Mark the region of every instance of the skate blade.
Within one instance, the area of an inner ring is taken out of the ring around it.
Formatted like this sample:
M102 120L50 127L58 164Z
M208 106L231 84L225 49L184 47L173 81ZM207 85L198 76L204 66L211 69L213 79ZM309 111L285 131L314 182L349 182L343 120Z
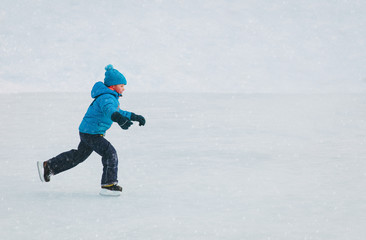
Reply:
M106 196L117 197L121 195L121 192L119 191L113 191L105 189L101 189L100 193L98 193L102 196Z
M43 171L44 171L43 167L43 163L42 161L38 161L37 164L38 171L40 179L42 182L45 182Z

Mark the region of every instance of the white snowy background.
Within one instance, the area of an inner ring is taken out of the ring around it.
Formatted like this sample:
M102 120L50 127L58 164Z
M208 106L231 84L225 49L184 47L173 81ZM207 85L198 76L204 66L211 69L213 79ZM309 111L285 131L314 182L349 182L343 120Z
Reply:
M290 239L362 240L366 238L366 18L366 2L341 0L277 1L250 0L236 1L211 0L104 1L2 0L0 10L0 160L0 239L221 239ZM96 81L104 80L104 66L111 63L126 76L128 83L124 97L120 100L122 108L146 116L147 124L143 127L133 126L127 132L113 125L106 136L119 152L119 180L124 189L120 198L106 198L98 195L102 168L99 156L94 153L88 160L72 170L53 177L50 183L40 183L35 162L48 159L62 152L76 147L79 141L77 128L90 102L90 89Z

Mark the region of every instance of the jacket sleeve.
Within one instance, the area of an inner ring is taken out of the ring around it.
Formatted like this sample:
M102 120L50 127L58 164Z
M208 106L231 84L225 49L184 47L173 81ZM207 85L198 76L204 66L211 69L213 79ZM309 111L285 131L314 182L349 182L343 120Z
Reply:
M106 117L109 119L111 119L111 117L114 112L118 112L122 115L130 119L131 115L131 113L127 111L124 111L119 108L119 104L118 100L114 99L112 98L114 97L102 97L99 104L100 104L101 109Z
M127 117L127 118L131 119L131 112L125 111L119 108L119 113L123 116Z

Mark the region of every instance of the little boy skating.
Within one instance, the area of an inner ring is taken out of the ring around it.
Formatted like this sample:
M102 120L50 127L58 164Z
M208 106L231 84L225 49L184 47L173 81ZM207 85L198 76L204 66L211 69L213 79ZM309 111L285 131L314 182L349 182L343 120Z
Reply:
M96 82L92 89L91 95L94 100L89 107L79 127L80 141L78 148L60 154L44 162L37 162L38 170L41 181L46 182L50 182L50 177L72 168L87 159L93 151L97 152L102 158L103 170L100 195L113 195L118 196L122 191L122 187L118 185L118 178L117 174L118 170L118 160L117 153L112 144L104 138L105 133L111 126L113 122L117 122L122 129L126 130L132 125L132 121L138 121L140 126L146 125L144 117L127 111L121 110L118 99L121 97L127 82L124 76L118 70L114 69L112 65L105 66L105 75L104 82Z

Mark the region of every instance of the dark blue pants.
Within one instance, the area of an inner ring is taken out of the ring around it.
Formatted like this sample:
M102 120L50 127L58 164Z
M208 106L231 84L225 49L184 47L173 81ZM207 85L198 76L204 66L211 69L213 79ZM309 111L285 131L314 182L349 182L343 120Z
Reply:
M53 174L57 174L72 168L84 161L90 156L93 151L97 152L102 157L103 171L101 182L102 185L106 185L116 183L118 182L117 178L118 166L118 159L116 151L111 143L106 140L103 135L95 135L80 133L80 138L81 140L76 151L75 149L60 154L57 156L47 161Z

